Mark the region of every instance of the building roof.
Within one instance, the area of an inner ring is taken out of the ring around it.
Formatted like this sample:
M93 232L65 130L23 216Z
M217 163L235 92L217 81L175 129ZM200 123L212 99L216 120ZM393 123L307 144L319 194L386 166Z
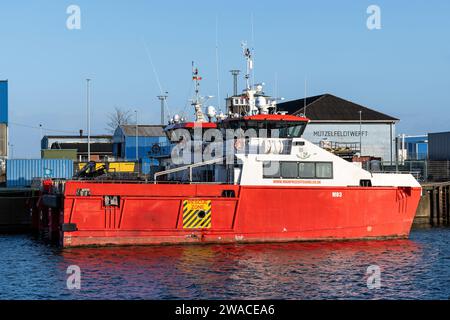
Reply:
M162 137L166 136L163 125L138 125L138 136L143 137ZM125 136L136 136L136 125L122 125L119 127L123 130L122 131Z
M271 114L257 114L259 115L255 115L247 116L243 117L244 120L263 121L281 121L302 122L308 122L309 120L308 118L302 117L296 115L292 115L286 114L287 115Z
M45 135L44 138L53 139L86 139L89 137L86 135L81 135L83 136L77 135ZM93 139L112 139L112 136L110 135L91 135L90 138Z
M312 121L359 121L360 119L359 111L362 111L361 115L363 122L373 121L382 122L397 122L399 119L393 117L374 110L330 94L325 94L306 98L306 116ZM305 98L281 103L277 104L277 109L281 111L286 111L290 114L305 114L304 106L305 102Z
M446 131L444 132L438 132L430 133L426 134L429 136L430 135L443 135L450 136L450 131Z

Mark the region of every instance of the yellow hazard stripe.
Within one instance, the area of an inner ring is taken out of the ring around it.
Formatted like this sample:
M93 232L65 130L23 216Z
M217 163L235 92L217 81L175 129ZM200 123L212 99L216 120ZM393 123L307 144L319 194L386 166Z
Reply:
M211 212L206 213L204 217L202 218L199 217L199 213L203 211L201 210L197 211L191 211L183 217L183 227L186 228L210 228L211 224Z
M192 213L186 217L183 221L183 223L184 227L189 228L190 223L196 220L196 212L194 211L192 211Z
M188 227L189 228L207 228L208 226L208 220L210 220L211 214L207 215L203 218L200 219L200 218L195 219L195 221L191 222Z
M183 214L183 228L187 229L204 228L211 228L211 200L204 202L203 210L198 208L196 205L196 210L192 209L191 200L183 200L183 206L182 210Z

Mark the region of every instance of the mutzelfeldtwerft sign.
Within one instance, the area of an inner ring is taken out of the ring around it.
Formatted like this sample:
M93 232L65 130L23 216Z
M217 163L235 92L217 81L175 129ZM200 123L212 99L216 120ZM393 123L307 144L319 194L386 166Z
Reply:
M313 131L313 136L318 137L355 137L364 136L368 136L368 131L362 131L356 130L358 131Z

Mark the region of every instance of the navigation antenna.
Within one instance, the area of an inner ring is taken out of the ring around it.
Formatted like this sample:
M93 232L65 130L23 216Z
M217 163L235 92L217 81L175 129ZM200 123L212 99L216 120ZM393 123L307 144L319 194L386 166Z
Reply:
M250 79L251 73L253 69L253 64L252 51L247 47L247 43L243 41L241 44L243 51L243 53L246 59L247 63L247 68L245 77L247 86L247 90L250 90L251 88Z
M305 74L304 87L304 105L303 112L305 117L306 117L307 103L307 78Z
M220 73L219 66L219 62L220 64L219 57L219 41L218 37L219 37L218 33L219 23L219 19L217 15L216 18L216 46L215 50L216 58L216 74L217 80L217 105L220 111L221 106L220 91L220 76L219 71Z
M254 19L254 15L252 11L251 16L251 37L252 45L251 49L252 55L252 65L254 64L255 58L255 44ZM255 83L255 73L253 67L252 68L252 72L251 76L252 80L252 87L254 87Z

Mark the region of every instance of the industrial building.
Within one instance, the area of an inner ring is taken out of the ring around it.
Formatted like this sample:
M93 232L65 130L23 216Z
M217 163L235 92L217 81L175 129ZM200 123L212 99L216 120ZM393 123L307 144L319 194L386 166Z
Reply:
M429 160L435 161L450 160L450 132L441 132L439 133L429 133L428 138Z
M346 156L358 155L368 157L381 158L382 161L392 164L395 163L395 126L399 119L355 103L330 94L325 94L277 104L279 111L286 111L290 114L303 115L307 117L311 120L304 133L304 138L323 147L338 150L346 150L350 153Z
M397 137L398 154L398 158L399 162L407 160L415 161L413 160L427 160L428 156L428 135L420 135L412 136L402 135Z
M428 169L427 174L428 174L427 178L431 181L450 181L450 132L441 132L437 133L428 133L428 156L429 160L427 162Z
M8 156L8 81L4 80L0 80L0 181L3 181L5 172L6 164L6 160Z
M88 161L88 138L80 129L80 135L67 135L51 136L47 135L42 138L41 143L41 154L43 158L54 159L69 159L77 161ZM113 158L113 151L112 136L108 135L94 135L90 137L90 158L94 161L106 161Z
M113 138L113 154L117 159L128 160L139 160L159 157L170 154L170 148L166 134L163 129L164 125L121 125L115 130Z

